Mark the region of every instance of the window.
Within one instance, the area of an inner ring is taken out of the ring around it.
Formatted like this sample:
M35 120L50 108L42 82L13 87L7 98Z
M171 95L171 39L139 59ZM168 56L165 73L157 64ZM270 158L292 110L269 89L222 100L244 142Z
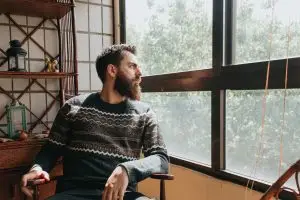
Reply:
M135 44L138 48L138 56L141 62L144 76L151 75L151 87L146 84L149 91L158 93L144 93L143 99L149 101L157 114L170 154L192 162L181 162L194 169L206 172L211 169L210 174L227 178L230 171L233 179L244 186L242 177L258 180L260 189L266 187L265 182L272 183L279 177L280 146L282 133L283 152L281 174L299 158L300 146L299 147L300 135L297 131L297 120L300 116L299 89L289 89L286 99L285 123L282 127L283 107L283 96L284 90L269 90L266 106L265 124L262 138L260 138L262 122L263 98L264 93L263 86L254 82L266 76L263 70L258 69L256 62L300 56L300 15L297 9L300 4L299 0L245 0L229 1L189 0L126 0L126 29L127 43ZM214 49L215 61L220 61L220 55L224 55L223 62L232 62L235 66L225 68L221 70L232 70L233 74L228 80L236 78L237 74L251 71L256 73L256 80L239 80L246 86L245 90L233 91L229 83L226 89L226 120L219 119L219 115L223 117L223 96L218 87L219 80L225 80L222 89L227 83L224 77L232 73L222 73L218 76L211 77L214 71L210 69L212 65L212 53ZM189 87L188 83L200 78L208 81L201 87ZM224 145L226 150L226 172L219 170L223 168L223 155ZM237 63L251 63L256 69L252 71ZM217 101L216 105L211 105L211 93L207 89L214 92ZM215 143L211 146L211 127L217 127L213 134ZM194 162L212 164L212 168L202 167ZM277 65L275 71L276 77L284 69ZM211 150L214 146L218 149L211 158ZM272 78L272 87L283 87L276 83ZM215 30L222 30L220 25L224 24L223 31L212 31L213 21ZM225 145L222 132L225 125ZM223 3L224 17L220 17L222 8ZM272 32L272 44L270 50L270 36ZM293 179L288 185L295 187ZM190 92L182 92L196 89L200 91ZM263 152L257 152L261 144ZM223 36L223 44L218 40ZM161 84L155 84L155 80L159 80ZM173 83L178 84L174 87L169 87ZM249 90L258 87L262 90ZM293 87L299 83L292 82ZM188 73L180 73L185 71L192 71ZM167 81L161 81L164 76ZM212 109L214 114L211 121ZM214 37L216 41L212 47ZM232 35L228 35L231 31L232 24ZM174 76L169 73L178 73ZM221 49L223 54L218 54ZM159 77L160 74L167 74Z
M212 64L212 2L209 0L156 0L126 0L126 42L138 46L138 56L143 66L143 75L153 75L174 72L189 71L197 69L210 68Z
M138 58L141 63L143 76L152 75L165 74L175 72L180 72L211 68L212 62L212 2L209 0L189 0L185 1L179 0L126 0L126 42L137 46L138 54ZM211 119L210 92L165 92L163 93L144 93L143 96L144 101L148 101L159 117L162 132L170 154L175 156L205 164L211 164Z
M149 103L156 113L157 114L161 130L169 152L172 155L186 159L206 164L211 164L211 121L210 92L173 92L171 93L147 93L143 94L143 100Z
M262 133L262 121L264 90L250 91L236 91L228 90L226 97L226 156L227 169L240 174L253 177L267 182L272 183L279 177L280 149L282 134L282 144L283 149L281 173L280 175L299 159L300 146L299 143L300 139L299 128L300 108L300 89L292 89L287 90L285 112L284 111L284 90L269 90L265 105L264 130ZM291 182L295 184L294 178ZM285 115L283 120L283 111ZM260 152L260 146L262 147Z
M300 56L300 13L297 11L300 5L300 1L296 0L276 0L269 1L265 0L261 1L255 0L238 0L236 3L236 16L235 18L236 22L234 42L236 47L233 55L235 55L233 59L235 63L255 62L265 60L269 60L269 52L272 59L281 59L287 57L288 43L288 35L290 32L289 51L289 57ZM270 48L270 38L272 38L271 51ZM272 23L272 12L274 17Z

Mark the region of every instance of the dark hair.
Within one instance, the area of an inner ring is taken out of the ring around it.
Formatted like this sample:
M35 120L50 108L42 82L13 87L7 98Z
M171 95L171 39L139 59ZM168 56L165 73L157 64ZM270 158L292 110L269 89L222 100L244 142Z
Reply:
M113 45L103 50L103 52L97 57L96 62L96 68L98 76L101 80L103 84L105 81L106 72L107 68L108 65L111 64L118 66L120 65L121 61L124 57L124 51L128 51L132 53L132 54L136 54L136 47L132 45L122 44L116 44L118 45Z

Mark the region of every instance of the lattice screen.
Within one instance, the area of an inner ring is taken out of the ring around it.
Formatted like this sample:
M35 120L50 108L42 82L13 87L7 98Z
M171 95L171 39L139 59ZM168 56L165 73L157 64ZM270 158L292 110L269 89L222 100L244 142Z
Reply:
M77 42L78 48L77 52L79 81L79 93L85 93L98 90L102 85L96 74L95 65L95 61L96 57L103 48L113 43L113 5L112 0L82 0L76 1L75 14L76 14ZM44 59L47 57L54 57L59 54L57 29L58 23L52 20L45 20L35 17L15 16L13 15L9 17L2 14L0 17L0 31L1 35L0 42L0 63L6 59L4 53L9 46L9 41L13 39L18 39L21 41L26 38L26 35L30 35L32 39L25 40L22 47L28 52L27 57L27 66L29 71L41 71L44 66ZM20 101L28 107L27 116L28 127L32 127L38 118L43 115L48 106L48 111L37 124L32 131L38 133L46 129L46 126L51 127L54 118L60 106L59 101L53 101L53 97L59 96L59 81L56 79L39 79L35 82L25 79L4 79L0 78L0 85L2 89L6 91L15 98L21 96ZM11 98L0 89L0 116L3 115L4 106L10 102ZM72 59L65 59L65 54L72 54L71 50L73 46L62 45L66 51L62 54L64 58L61 63L68 69L71 69L71 65ZM71 25L71 16L66 16L61 22L60 26L67 27ZM6 132L6 118L2 117L0 121L0 129ZM69 41L73 38L66 29L65 34L62 34L62 40ZM67 92L70 87L70 93L74 93L72 87L74 82L69 80L65 84ZM8 69L0 67L0 72ZM23 93L23 92L29 84L29 89ZM36 31L31 35L29 34L33 31ZM18 24L21 29L16 25Z

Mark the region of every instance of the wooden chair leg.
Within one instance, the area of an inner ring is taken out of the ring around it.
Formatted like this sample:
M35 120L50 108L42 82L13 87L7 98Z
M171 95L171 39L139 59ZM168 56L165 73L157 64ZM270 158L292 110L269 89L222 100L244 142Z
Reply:
M162 180L160 182L160 200L166 200L165 191L165 182L166 181Z
M38 186L33 186L33 199L31 200L39 200L39 197Z

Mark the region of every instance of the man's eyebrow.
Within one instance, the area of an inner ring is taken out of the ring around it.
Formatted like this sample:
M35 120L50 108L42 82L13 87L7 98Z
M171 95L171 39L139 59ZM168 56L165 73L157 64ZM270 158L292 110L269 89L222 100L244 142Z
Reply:
M133 62L128 62L128 64L139 65L137 63Z

